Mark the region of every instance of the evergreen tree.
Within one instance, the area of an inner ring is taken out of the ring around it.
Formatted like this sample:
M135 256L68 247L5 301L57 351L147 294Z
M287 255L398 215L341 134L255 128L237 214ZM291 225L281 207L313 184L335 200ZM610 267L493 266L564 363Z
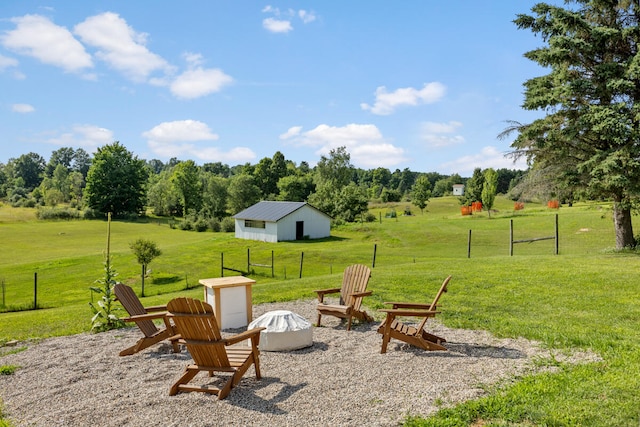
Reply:
M640 6L637 1L567 0L565 4L575 6L571 9L540 3L532 8L533 15L520 14L514 22L521 29L527 29L540 36L547 45L525 53L525 57L548 69L550 73L525 81L524 109L546 111L546 116L525 125L515 124L505 132L514 131L519 134L512 144L515 157L524 156L541 171L548 169L548 174L567 187L584 190L592 198L609 199L613 201L613 217L617 248L632 247L636 244L632 229L631 210L637 205L640 192L640 123L637 119L640 102L640 65L638 61L639 41Z

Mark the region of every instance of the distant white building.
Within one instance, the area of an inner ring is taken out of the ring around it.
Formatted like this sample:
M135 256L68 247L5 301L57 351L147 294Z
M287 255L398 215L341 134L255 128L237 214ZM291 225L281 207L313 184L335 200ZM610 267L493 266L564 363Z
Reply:
M460 196L464 195L464 191L465 185L463 184L453 184L453 195L456 196Z
M235 238L271 242L326 238L330 236L330 217L316 208L304 202L272 201L261 201L233 216L235 223Z

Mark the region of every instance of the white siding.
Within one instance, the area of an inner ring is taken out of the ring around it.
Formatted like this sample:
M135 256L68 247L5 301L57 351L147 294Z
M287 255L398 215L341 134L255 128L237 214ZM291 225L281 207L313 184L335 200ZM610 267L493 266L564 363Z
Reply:
M296 240L296 223L301 220L304 224L303 236L308 236L309 239L316 239L330 236L330 218L314 209L308 206L304 206L278 221L278 241Z
M245 227L245 219L235 219L235 237L237 238L267 242L278 242L277 233L277 224L272 222L267 222L264 229L258 228Z
M271 222L266 222L265 229L245 227L245 219L235 219L235 237L245 239L268 242L287 241L296 240L296 222L301 221L304 223L303 236L312 239L324 238L330 236L330 218L317 210L308 206L304 206L281 219L277 223Z

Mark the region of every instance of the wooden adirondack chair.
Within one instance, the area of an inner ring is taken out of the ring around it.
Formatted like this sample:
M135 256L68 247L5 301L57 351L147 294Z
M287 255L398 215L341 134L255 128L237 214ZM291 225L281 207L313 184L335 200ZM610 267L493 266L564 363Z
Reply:
M371 322L374 319L365 312L361 307L363 297L372 295L372 291L365 291L371 274L370 270L367 266L360 264L356 264L347 267L344 272L341 288L334 288L316 291L319 302L317 306L318 315L317 320L317 326L321 326L321 317L323 314L337 317L348 320L347 330L350 330L353 316L361 321ZM324 303L324 296L332 293L340 293L340 299L339 304L330 305Z
M448 276L444 281L440 289L431 304L388 302L384 303L392 305L392 309L384 309L378 310L386 313L386 318L378 328L377 332L383 335L381 353L385 353L389 342L392 338L406 342L409 344L428 351L435 350L448 350L441 344L447 341L444 338L431 334L424 330L424 326L429 318L441 312L436 311L438 302L443 293L447 291L447 286L452 276ZM396 318L402 316L423 318L417 326L408 325Z
M222 338L213 309L209 304L195 299L182 297L171 300L167 305L169 315L173 320L181 337L180 342L185 344L195 363L187 365L183 374L171 387L169 394L174 395L181 391L189 392L196 391L217 394L219 400L224 399L233 387L237 385L249 367L253 364L257 379L261 378L258 347L261 331L266 328L262 327L252 329L228 338ZM232 373L221 388L206 385L200 386L195 386L187 384L201 371L207 371L211 377L215 371L228 372ZM245 346L229 346L247 340L251 340L251 347Z
M126 322L135 322L138 327L144 336L137 341L134 345L120 352L119 356L131 355L136 353L166 339L170 340L174 352L179 352L180 350L177 342L178 338L177 333L167 317L166 306L154 306L144 307L131 287L118 282L114 287L114 291L117 299L128 313L130 317L123 319ZM163 329L158 328L153 321L155 319L163 319L165 326Z

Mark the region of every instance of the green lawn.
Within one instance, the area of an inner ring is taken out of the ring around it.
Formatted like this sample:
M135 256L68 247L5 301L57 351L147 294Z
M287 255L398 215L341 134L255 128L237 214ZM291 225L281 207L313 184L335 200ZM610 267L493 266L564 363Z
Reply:
M444 409L428 420L407 418L407 425L469 425L638 426L640 422L640 309L637 280L638 255L634 252L618 253L612 249L615 243L610 209L607 205L583 204L552 211L541 205L528 204L523 211L513 212L513 202L498 198L491 220L485 213L461 217L456 198L433 199L423 215L413 207L414 215L385 218L390 206L373 207L372 212L383 222L345 225L332 230L332 238L318 241L266 243L237 240L227 233L201 233L180 231L155 223L112 222L111 251L118 278L140 291L139 267L127 245L140 236L155 241L164 253L151 263L152 276L146 283L144 305L162 303L177 295L202 296L198 278L220 276L220 254L224 252L225 264L245 269L248 247L255 262L268 264L273 250L275 254L275 278L268 269L255 269L254 304L314 297L312 290L340 283L339 275L346 265L356 262L371 265L376 254L370 287L375 294L364 301L375 311L387 300L429 301L446 275L453 275L450 290L443 298L442 321L450 327L488 330L499 337L525 337L559 350L588 349L602 356L602 362L576 366L561 364L559 373L528 376L492 391L487 397ZM5 284L5 308L27 306L33 301L33 273L38 273L38 304L44 309L0 313L0 341L72 334L90 329L89 288L102 274L103 253L106 245L106 221L42 222L24 220L16 213L12 220L0 207L0 278ZM513 222L514 240L553 236L557 213L559 228L559 255L554 255L554 240L515 244L513 256L509 256L509 229ZM407 204L401 202L394 207L400 215ZM471 230L471 250L468 258L468 243ZM299 279L301 258L304 271Z

